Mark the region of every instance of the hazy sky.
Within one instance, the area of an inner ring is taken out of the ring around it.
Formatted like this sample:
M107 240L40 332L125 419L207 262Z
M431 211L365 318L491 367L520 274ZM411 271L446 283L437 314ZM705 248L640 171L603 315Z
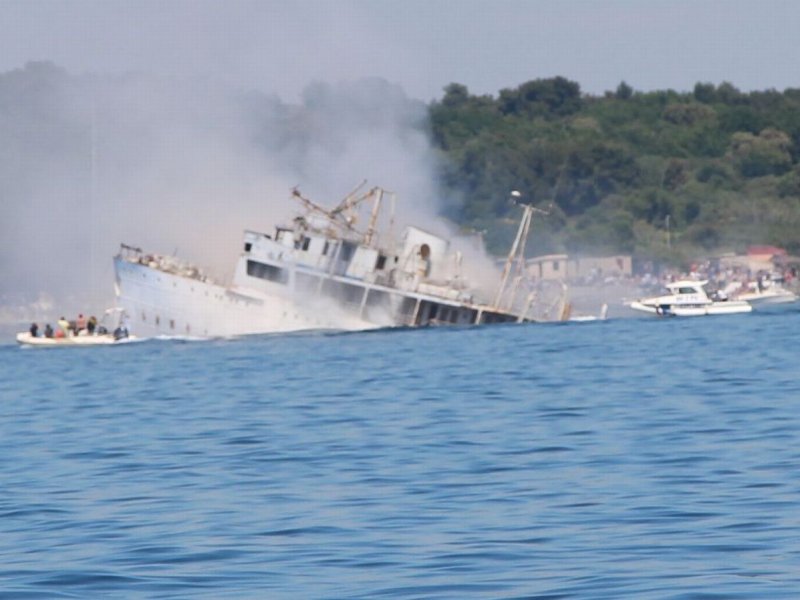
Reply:
M615 88L622 79L638 90L667 89L690 90L697 81L732 83L743 90L798 87L796 57L800 55L800 2L785 0L319 0L0 0L0 72L20 67L30 60L50 60L72 72L138 70L171 75L209 77L277 94L291 102L311 80L334 82L376 76L401 85L408 95L425 101L439 97L447 82L464 83L474 93L493 93L531 79L561 75L578 82L586 93L598 94Z
M640 91L659 89L691 90L696 82L731 82L742 90L799 87L794 61L800 54L800 1L638 0L573 1L535 0L0 0L0 81L3 91L0 137L0 307L48 296L60 307L108 307L113 283L110 258L122 242L180 256L222 272L232 267L244 227L265 231L292 212L288 192L295 184L314 199L331 206L363 178L398 193L398 213L417 225L435 229L442 201L452 201L439 186L435 155L421 127L426 105L450 82L465 84L473 93L491 94L533 79L561 75L577 82L586 93L602 94L624 81ZM263 93L239 94L242 87Z

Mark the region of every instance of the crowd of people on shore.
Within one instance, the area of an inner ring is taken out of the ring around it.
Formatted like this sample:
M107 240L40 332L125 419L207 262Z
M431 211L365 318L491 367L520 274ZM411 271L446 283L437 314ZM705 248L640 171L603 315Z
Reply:
M745 267L721 267L710 262L706 261L693 264L688 272L665 270L658 276L647 273L639 278L638 282L641 288L661 288L667 283L682 279L704 280L709 282L709 290L723 290L734 295L738 292L756 291L761 292L772 286L779 286L797 292L799 288L798 283L797 270L793 268L782 268L751 270Z

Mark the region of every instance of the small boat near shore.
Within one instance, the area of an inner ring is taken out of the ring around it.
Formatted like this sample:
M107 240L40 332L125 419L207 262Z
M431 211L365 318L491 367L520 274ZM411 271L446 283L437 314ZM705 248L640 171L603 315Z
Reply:
M743 287L732 290L730 294L733 299L745 301L752 305L756 309L769 306L778 305L784 305L796 302L798 298L797 294L786 288L777 282L771 282L766 284L760 283L751 283Z
M749 313L754 309L749 303L743 300L729 300L724 295L714 299L707 294L705 287L707 281L681 280L666 284L666 294L640 299L632 302L628 305L635 310L658 316L698 316Z
M40 333L35 322L27 332L21 332L16 335L16 341L22 346L49 347L64 347L110 345L128 342L136 340L135 336L130 335L127 324L127 317L124 309L118 308L107 309L96 329L79 329L73 326L75 322L71 323L69 327L67 322L63 321L63 327L56 330L49 329L49 324L46 330L47 333Z
M57 337L34 336L29 332L23 332L16 335L16 339L19 344L27 346L46 347L90 346L101 345L110 345L128 342L136 340L135 336L127 336L117 337L114 333L98 334L82 334Z

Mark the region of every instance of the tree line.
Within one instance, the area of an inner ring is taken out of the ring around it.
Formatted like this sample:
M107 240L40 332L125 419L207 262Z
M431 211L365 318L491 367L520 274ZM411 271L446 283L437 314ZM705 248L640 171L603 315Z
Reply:
M441 156L441 177L450 196L447 215L467 230L484 232L489 249L499 253L508 246L520 209L509 201L509 190L520 190L525 200L550 211L536 221L529 249L531 254L562 252L573 254L632 254L637 258L677 264L722 252L742 252L749 244L773 244L800 255L800 89L742 92L731 84L696 83L692 92L663 91L638 92L624 82L601 97L582 94L578 83L559 77L529 81L493 95L472 95L464 84L451 83L429 107L432 139Z

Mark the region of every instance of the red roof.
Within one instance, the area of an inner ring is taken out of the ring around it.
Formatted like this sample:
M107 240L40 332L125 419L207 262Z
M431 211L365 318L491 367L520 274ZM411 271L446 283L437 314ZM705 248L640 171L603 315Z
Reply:
M756 245L752 246L749 246L747 250L747 255L769 255L773 256L778 255L785 255L787 254L786 250L774 246L762 245Z

